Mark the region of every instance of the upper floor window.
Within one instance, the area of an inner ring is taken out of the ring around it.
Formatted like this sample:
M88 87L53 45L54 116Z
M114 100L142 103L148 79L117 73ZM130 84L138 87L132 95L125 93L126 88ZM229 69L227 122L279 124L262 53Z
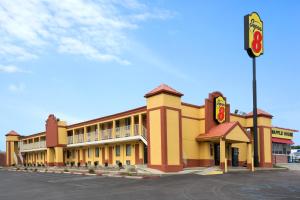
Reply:
M120 156L120 145L116 145L115 151L116 155L116 156Z

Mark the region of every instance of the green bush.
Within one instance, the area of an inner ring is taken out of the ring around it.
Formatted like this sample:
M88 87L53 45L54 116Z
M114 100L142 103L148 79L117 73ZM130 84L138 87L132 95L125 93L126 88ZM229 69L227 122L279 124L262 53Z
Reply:
M88 172L91 174L95 174L95 170L91 168L90 168Z

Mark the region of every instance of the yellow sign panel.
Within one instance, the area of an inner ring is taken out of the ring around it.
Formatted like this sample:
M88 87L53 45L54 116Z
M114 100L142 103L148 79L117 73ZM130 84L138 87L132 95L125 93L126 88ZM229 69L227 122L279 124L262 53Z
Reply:
M286 139L293 139L293 133L294 132L290 131L284 129L272 128L272 137Z
M221 96L215 98L215 110L214 108L215 114L214 112L215 116L214 115L215 120L219 123L221 123L225 122L226 118L226 103L225 99Z
M260 18L258 14L259 13L254 12L250 14L245 16L244 19L245 38L244 45L250 57L257 57L263 54L264 53L263 38L263 22Z

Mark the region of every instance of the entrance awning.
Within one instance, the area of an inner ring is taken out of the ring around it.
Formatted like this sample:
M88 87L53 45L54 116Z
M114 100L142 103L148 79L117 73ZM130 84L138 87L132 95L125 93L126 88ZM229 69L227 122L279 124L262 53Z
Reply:
M291 144L291 145L295 143L292 141L293 140L278 138L272 138L272 142L276 143L287 144Z
M207 133L198 135L196 138L197 141L216 141L222 138L229 141L234 142L250 142L250 138L249 137L243 128L239 123L240 122L226 122L210 129Z

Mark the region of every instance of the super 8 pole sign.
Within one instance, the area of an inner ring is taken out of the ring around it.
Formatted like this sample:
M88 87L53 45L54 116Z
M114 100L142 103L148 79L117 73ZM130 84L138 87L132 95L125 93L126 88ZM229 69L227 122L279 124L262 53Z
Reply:
M263 38L263 22L260 18L258 14L259 13L254 12L244 17L244 30L245 34L244 43L245 50L247 51L249 56L253 58L253 57L257 57L263 54L264 53Z
M215 121L219 123L223 123L226 119L226 103L225 99L221 96L214 98L214 117Z

